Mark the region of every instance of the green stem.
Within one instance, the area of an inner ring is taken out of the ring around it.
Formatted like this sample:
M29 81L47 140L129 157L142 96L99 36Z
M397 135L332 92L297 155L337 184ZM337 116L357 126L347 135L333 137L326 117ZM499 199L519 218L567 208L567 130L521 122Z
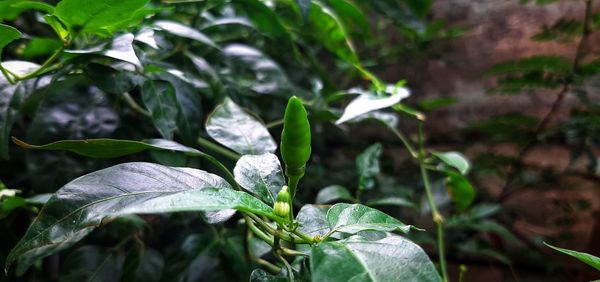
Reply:
M444 282L448 282L448 276L447 272L445 255L444 244L444 237L443 216L439 212L435 203L433 199L431 186L426 168L425 160L426 154L424 147L423 126L423 122L420 120L418 128L418 134L419 152L418 157L420 169L425 190L428 202L432 212L432 218L437 228L437 244L438 254L439 258L442 277Z
M282 119L274 121L273 121L266 124L265 123L265 127L269 129L283 124L284 122L284 120Z
M10 74L8 72L1 64L1 61L0 64L0 71L4 76L9 84L14 85L16 83L12 78Z
M62 46L54 52L39 68L32 72L23 76L20 76L16 77L16 81L24 80L35 77L44 72L58 57L63 51L65 47L66 46Z
M123 100L136 112L148 118L152 118L152 114L148 111L146 110L135 101L128 92L126 92L122 94Z
M299 256L308 257L310 256L306 254L295 250L283 247L281 247L280 250L281 250L283 254L291 256Z
M418 157L419 157L417 152L412 145L409 139L400 131L395 128L391 127L390 126L391 131L399 138L409 152L413 158L418 159Z
M225 174L224 176L226 180L229 184L233 186L234 189L239 191L242 189L241 188L235 179L234 175L232 173L228 168L215 158L205 153L201 152L198 156L203 158L209 161L210 162L219 169Z
M260 230L255 224L253 220L247 216L244 216L246 222L249 229L258 237L271 246L274 246L274 239Z
M212 142L211 141L201 137L199 137L197 141L201 146L207 148L220 154L226 157L237 161L240 157L241 156Z
M279 250L275 250L274 253L276 257L282 261L285 266L288 273L288 281L293 282L294 280L293 270L291 266L287 260L277 251Z

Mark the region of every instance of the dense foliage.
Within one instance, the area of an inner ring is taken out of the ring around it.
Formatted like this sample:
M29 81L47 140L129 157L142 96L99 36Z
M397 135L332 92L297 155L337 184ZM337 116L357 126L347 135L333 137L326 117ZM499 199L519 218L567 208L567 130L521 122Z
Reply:
M462 32L427 18L433 1L411 0L354 1L170 0L81 0L41 1L0 0L0 72L0 179L1 261L7 272L1 280L120 281L420 281L460 281L467 270L462 261L467 256L485 256L509 265L511 259L499 251L485 233L519 244L520 240L496 218L503 212L501 202L477 195L468 177L473 165L458 151L429 150L424 126L427 112L444 105L444 100L416 101L403 80L384 82L370 70L381 62L419 53ZM500 76L498 91L518 92L535 88L576 88L597 71L597 62L570 64L566 58L538 56L497 66L490 72ZM554 133L596 140L593 120L594 104L586 105ZM547 129L543 122L535 131L514 136L500 130L493 120L473 127L493 141L506 135L526 148ZM589 34L592 29L588 13L581 28L563 24L547 27L536 39L545 40ZM365 126L375 126L394 136L394 140L363 140L353 136ZM402 154L404 174L395 175L387 148L389 141L404 147ZM510 160L505 190L508 196L525 168L520 160ZM598 259L587 254L556 248L598 268ZM383 48L389 30L401 34L403 45ZM408 134L399 129L400 118L415 129ZM580 140L582 153L595 143ZM450 272L447 257L458 271ZM375 29L373 17L382 21Z

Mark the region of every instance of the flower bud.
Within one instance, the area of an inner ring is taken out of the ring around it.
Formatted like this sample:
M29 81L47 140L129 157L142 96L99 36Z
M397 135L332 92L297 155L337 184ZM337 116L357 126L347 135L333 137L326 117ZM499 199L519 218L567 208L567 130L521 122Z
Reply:
M290 204L291 196L289 192L288 186L283 186L277 196L276 201L273 208L276 215L282 217L287 218L291 212L291 208Z

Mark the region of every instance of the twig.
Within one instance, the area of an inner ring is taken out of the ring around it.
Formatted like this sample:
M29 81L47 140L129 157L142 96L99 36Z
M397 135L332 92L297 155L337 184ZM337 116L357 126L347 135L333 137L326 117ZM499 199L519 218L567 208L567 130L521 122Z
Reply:
M515 164L509 167L505 183L501 190L498 200L502 202L506 199L517 172L521 168L524 156L540 141L538 137L547 127L552 117L556 114L566 95L569 91L573 82L572 76L564 80L563 85L550 109L537 126L532 134L532 138L521 148L517 156L517 160ZM592 0L585 0L585 11L583 31L582 37L578 43L576 52L572 66L571 75L576 74L579 68L581 62L585 54L585 46L591 33Z

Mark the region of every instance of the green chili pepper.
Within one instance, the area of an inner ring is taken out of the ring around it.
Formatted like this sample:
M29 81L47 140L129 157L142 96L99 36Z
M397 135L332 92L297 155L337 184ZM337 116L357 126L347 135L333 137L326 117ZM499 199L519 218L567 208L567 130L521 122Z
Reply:
M311 138L310 125L307 117L307 113L300 99L294 96L289 99L286 109L284 119L284 126L281 137L281 154L286 166L285 171L288 178L293 178L297 181L304 176L305 166L311 154ZM290 189L294 193L295 186Z

